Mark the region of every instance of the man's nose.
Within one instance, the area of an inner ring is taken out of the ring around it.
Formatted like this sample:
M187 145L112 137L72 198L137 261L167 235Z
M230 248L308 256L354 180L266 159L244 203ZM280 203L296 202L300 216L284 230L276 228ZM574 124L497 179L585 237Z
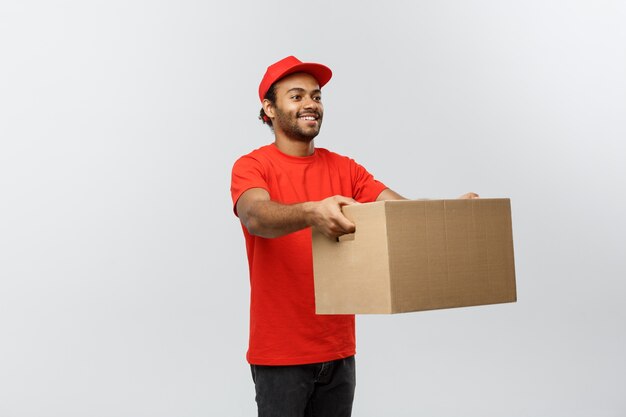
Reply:
M308 96L304 98L304 107L307 108L317 108L318 106L318 102L311 97Z

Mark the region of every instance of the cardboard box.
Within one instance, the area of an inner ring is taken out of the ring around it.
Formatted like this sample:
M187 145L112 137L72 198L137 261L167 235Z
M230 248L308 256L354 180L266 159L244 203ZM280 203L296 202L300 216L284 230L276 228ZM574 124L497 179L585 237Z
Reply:
M314 230L313 240L316 310L317 314L395 313L511 302L516 302L516 289L510 204L510 199L386 201L344 207L344 214L356 224L356 233L333 240Z

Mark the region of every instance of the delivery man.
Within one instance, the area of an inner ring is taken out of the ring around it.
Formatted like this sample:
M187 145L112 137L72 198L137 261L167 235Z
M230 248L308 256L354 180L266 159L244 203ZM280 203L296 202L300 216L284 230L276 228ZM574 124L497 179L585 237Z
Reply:
M315 308L311 240L311 227L315 227L330 238L354 232L356 226L342 214L342 206L374 201L404 198L374 178L365 168L349 158L314 146L314 139L319 133L323 120L322 87L331 79L332 73L328 67L315 63L304 63L291 55L269 66L259 86L259 95L262 105L259 118L271 127L275 136L274 143L261 147L238 159L232 169L231 191L235 212L242 224L249 265L251 293L250 306L250 329L247 359L251 366L259 417L302 417L307 416L346 417L351 415L355 386L355 315L315 315ZM461 198L475 198L477 194L469 193Z

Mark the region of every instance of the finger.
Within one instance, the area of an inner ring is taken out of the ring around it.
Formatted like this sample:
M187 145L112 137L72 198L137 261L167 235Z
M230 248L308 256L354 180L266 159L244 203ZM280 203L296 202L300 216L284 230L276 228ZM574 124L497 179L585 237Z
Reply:
M357 204L359 203L355 200L351 198L339 195L337 196L335 196L335 201L337 201L341 206L346 205Z
M340 215L342 216L338 216L335 220L336 222L336 226L338 226L338 230L343 233L353 233L355 230L355 224L353 223L348 219L344 216Z

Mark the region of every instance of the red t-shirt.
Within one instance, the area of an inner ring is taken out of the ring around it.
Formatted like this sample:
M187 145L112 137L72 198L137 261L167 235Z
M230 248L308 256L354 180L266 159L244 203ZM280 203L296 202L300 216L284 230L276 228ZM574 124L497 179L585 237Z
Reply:
M247 357L248 363L260 365L290 365L323 362L355 355L355 328L353 315L315 315L315 308L311 238L311 229L307 228L278 238L269 239L251 235L243 226L249 264L251 289L249 346ZM314 154L308 157L295 157L284 154L274 145L266 145L235 161L232 173L231 191L236 215L236 203L244 192L252 188L262 188L268 191L272 200L284 204L318 201L334 195L351 197L360 202L373 202L386 187L352 159L337 154L321 148L316 148Z

